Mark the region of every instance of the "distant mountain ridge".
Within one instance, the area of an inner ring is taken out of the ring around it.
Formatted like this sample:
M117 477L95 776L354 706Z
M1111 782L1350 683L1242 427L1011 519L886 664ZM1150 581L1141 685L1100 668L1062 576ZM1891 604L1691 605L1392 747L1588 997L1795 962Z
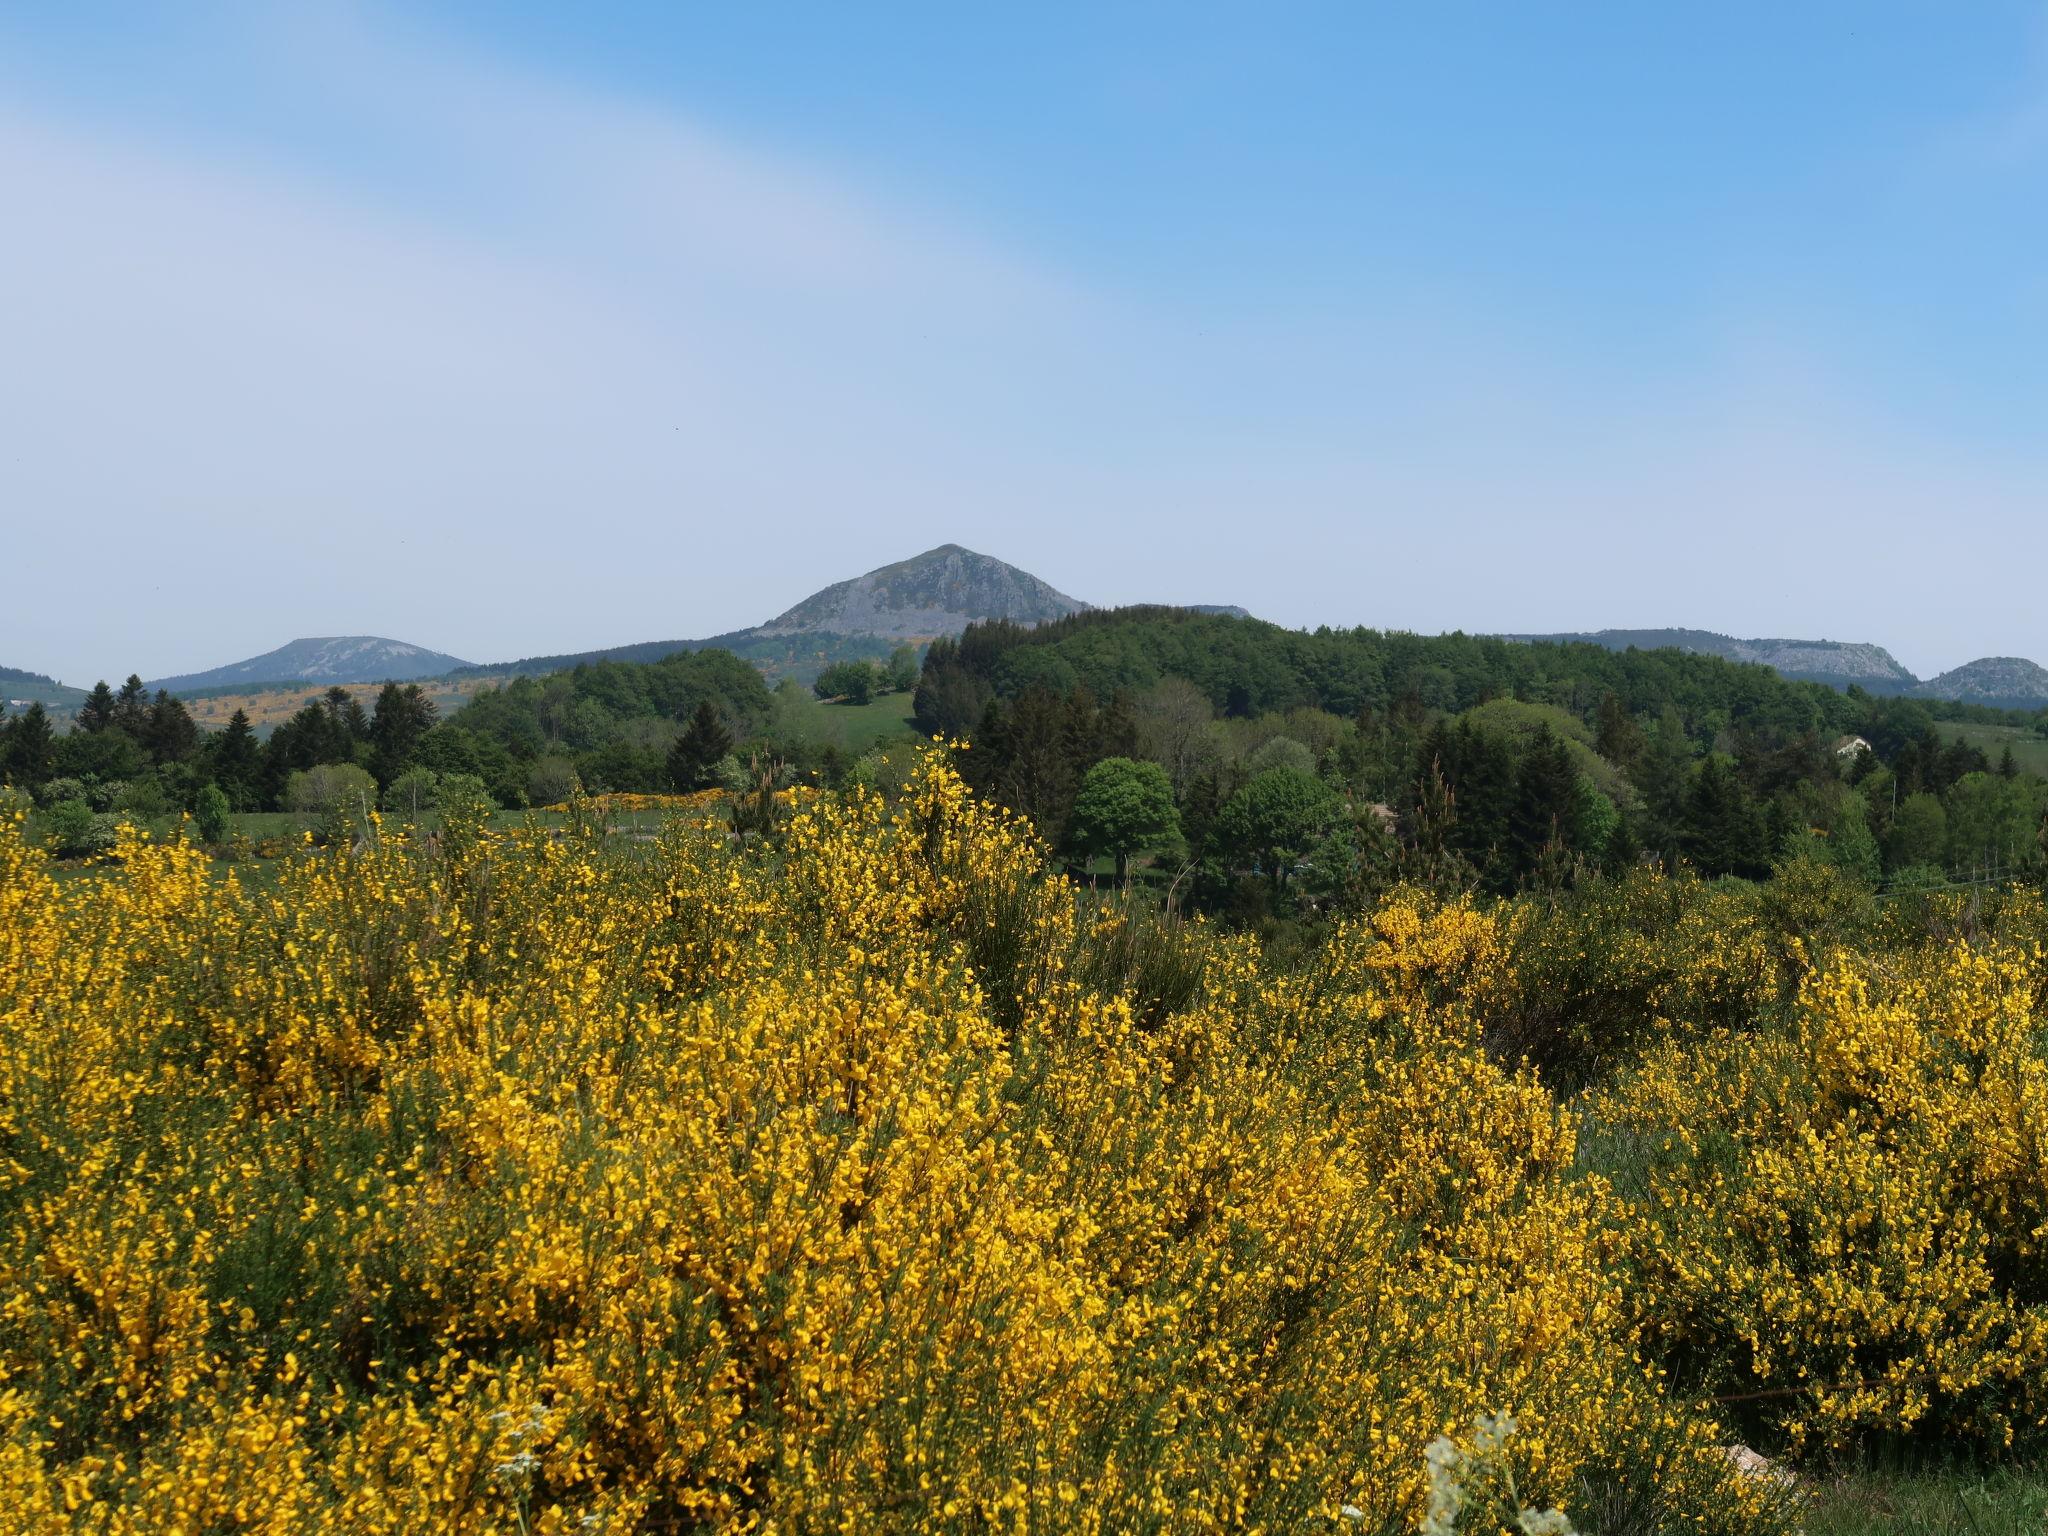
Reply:
M1719 655L1731 661L1767 665L1789 679L1823 682L1840 688L1856 683L1873 692L1907 692L1919 681L1884 648L1873 644L1789 639L1741 639L1708 631L1676 628L1508 635L1502 638L1533 643L1590 643L1614 650L1671 648L1697 654Z
M1919 685L1914 691L1916 696L2010 708L2032 708L2048 703L2048 670L2027 658L1995 657L1975 660Z
M369 636L300 639L271 652L213 669L154 680L148 685L184 694L229 692L278 684L325 684L535 675L606 660L645 663L682 651L727 648L772 675L812 676L836 660L886 658L896 646L958 634L975 620L1002 619L1033 625L1087 610L1092 606L999 559L949 543L821 589L761 625L702 638L637 642L573 653L530 656L507 662L479 664L395 640ZM1250 617L1236 605L1189 605L1194 611Z
M1000 618L1033 625L1087 609L1090 605L1061 592L1034 575L998 559L950 543L821 589L762 625L700 639L644 642L577 653L531 657L468 669L479 674L541 673L604 660L647 662L684 650L726 648L772 673L813 674L835 660L886 657L895 646L959 633L975 620Z
M1858 685L1868 692L2023 709L2048 706L2048 670L2022 658L1983 658L1922 682L1883 647L1868 643L1789 639L1742 639L1707 631L1676 628L1503 635L1505 639L1530 643L1589 643L1615 650L1668 648L1768 666L1789 680L1817 682L1840 689Z
M253 686L275 683L363 683L431 678L472 665L468 661L412 644L376 636L303 637L265 654L201 672L153 680L148 686L176 693L240 685Z
M1003 561L948 543L907 560L887 565L822 589L753 631L762 636L827 633L901 640L923 640L963 631L969 622L996 618L1034 625L1084 610L1088 605L1063 594L1039 578Z

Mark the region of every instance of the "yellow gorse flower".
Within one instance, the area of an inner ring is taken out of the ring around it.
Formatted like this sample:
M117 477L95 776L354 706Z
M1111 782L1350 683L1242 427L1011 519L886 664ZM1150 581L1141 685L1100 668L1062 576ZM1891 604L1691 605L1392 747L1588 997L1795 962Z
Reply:
M1666 1349L1740 1351L1755 1382L1793 1389L1787 1422L1808 1436L1939 1419L1999 1433L2038 1414L2043 1322L2011 1277L2048 1235L2038 951L1927 947L1881 965L1847 952L1814 964L1754 913L1679 910L1649 885L1626 899L1667 912L1602 958L1531 912L1396 894L1287 975L1249 942L1192 926L1171 939L1193 977L1182 995L1140 989L1140 936L1122 912L1083 916L1026 825L975 801L935 750L893 809L869 793L803 798L773 840L678 816L651 842L604 838L600 819L491 837L374 840L291 859L260 889L183 846L125 837L104 877L59 880L10 823L0 851L0 1528L56 1532L1265 1531L1421 1522L1431 1509L1431 1451L1488 1416L1513 1513L1558 1527L1589 1484L1619 1490L1669 1530L1773 1530L1778 1514L1730 1472L1712 1410L1670 1388L1654 1362ZM1521 977L1536 970L1588 996L1597 983L1646 1000L1641 1064L1570 1102L1500 1049L1504 1019L1534 1016ZM1724 1019L1794 996L1798 1030L1659 1045L1660 1019ZM1644 1149L1644 1177L1611 1181L1582 1155L1589 1123Z

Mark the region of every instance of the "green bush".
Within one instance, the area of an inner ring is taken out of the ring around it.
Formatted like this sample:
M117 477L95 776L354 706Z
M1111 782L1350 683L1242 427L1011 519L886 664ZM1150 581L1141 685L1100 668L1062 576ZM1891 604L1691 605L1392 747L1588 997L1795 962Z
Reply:
M581 790L581 783L573 763L564 757L548 756L535 762L529 774L526 788L529 801L536 806L550 806L565 802Z
M845 661L826 668L814 683L814 691L820 699L837 700L860 705L870 703L878 683L877 669L869 662Z
M56 806L49 816L50 835L56 852L60 857L87 858L103 854L115 845L117 823L112 816L93 812L85 800L73 799Z
M72 800L84 801L88 800L88 788L81 779L70 777L58 777L45 781L35 792L35 802L46 809L52 808Z
M377 803L376 781L367 770L352 764L325 764L291 774L287 782L283 798L285 810L297 813L324 816L341 806L356 809Z
M166 815L174 808L159 779L153 774L144 774L128 783L114 799L112 809L138 819L152 819Z
M227 841L230 831L230 805L226 795L218 785L209 783L201 790L196 798L194 813L196 830L202 842L218 845Z
M441 784L440 777L429 768L413 768L395 778L384 790L380 801L382 810L399 815L409 821L416 821L437 807Z

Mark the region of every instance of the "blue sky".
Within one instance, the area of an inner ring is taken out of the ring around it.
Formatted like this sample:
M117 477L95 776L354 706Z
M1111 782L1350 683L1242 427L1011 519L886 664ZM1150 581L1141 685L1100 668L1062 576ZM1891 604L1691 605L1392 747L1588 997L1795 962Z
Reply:
M948 540L1002 555L1089 601L1236 601L1283 623L1515 630L1659 625L1881 641L1924 675L1982 654L2048 654L2038 575L2047 566L2048 8L1993 4L1120 7L197 4L17 4L0 12L0 497L15 577L0 613L0 661L80 679L198 669L311 633L383 633L481 660L723 630L759 621L823 583Z

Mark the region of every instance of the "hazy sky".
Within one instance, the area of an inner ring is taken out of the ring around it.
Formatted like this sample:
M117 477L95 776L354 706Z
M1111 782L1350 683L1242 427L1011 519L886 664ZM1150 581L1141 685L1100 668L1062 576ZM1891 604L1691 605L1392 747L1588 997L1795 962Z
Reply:
M1234 601L1282 623L1511 630L1666 625L1883 642L1923 675L1981 654L2048 653L2048 9L2004 3L1620 3L1087 7L507 4L15 3L0 25L0 661L78 681L206 668L307 634L380 633L482 660L721 631L762 620L822 584L950 540L1003 557L1090 601Z

